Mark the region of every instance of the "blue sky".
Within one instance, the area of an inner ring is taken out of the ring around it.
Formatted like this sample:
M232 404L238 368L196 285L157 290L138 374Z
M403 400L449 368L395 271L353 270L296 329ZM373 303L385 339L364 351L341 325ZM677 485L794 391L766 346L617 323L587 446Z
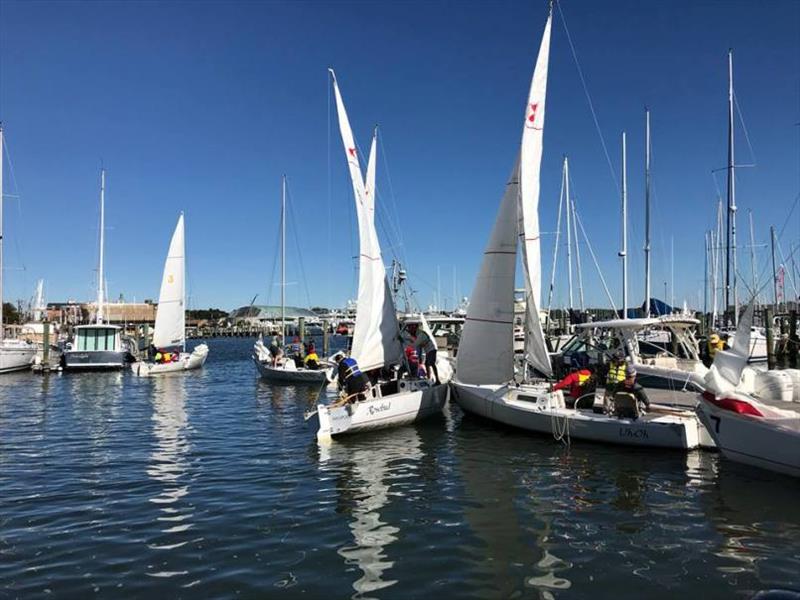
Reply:
M6 169L6 208L6 298L30 297L37 278L45 278L48 300L91 298L96 263L99 166L107 167L107 277L110 297L157 298L164 257L179 210L186 212L191 305L231 307L278 297L278 286L268 284L274 261L281 174L287 173L305 274L290 251L288 301L307 305L306 287L314 304L341 305L355 294L353 201L335 122L327 66L335 67L358 142L366 149L373 124L380 124L383 148L378 169L380 228L387 263L393 251L404 258L421 304L432 302L439 268L443 301L451 307L454 269L459 294L468 295L519 140L521 116L547 10L547 2L16 2L0 1L0 109L15 177ZM670 238L675 245L675 296L696 305L703 278L703 232L713 224L717 191L711 171L726 164L727 48L734 48L736 92L753 153L739 125L737 162L758 164L737 173L740 234L746 243L747 209L753 209L758 241L767 241L769 224L781 227L800 190L800 55L800 3L791 0L764 2L667 2L563 0L562 8L617 177L621 130L628 130L631 302L639 304L643 296L643 106L651 106L655 196L653 246L654 291L661 295L669 273ZM616 183L600 143L560 17L556 13L552 41L540 212L543 232L554 231L563 153L569 154L576 202L607 280L619 304L619 202ZM584 248L586 300L590 305L608 305ZM786 252L800 237L800 208L780 240ZM543 278L549 281L553 236L543 237ZM566 298L565 274L559 269L557 304ZM749 278L749 256L739 258L743 275ZM403 235L385 235L398 221ZM724 193L725 173L716 174Z

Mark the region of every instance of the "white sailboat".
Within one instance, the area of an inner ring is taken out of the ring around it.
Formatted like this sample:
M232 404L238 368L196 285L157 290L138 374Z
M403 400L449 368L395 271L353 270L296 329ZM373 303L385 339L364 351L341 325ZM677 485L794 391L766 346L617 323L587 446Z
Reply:
M403 359L403 349L395 307L387 280L374 221L375 201L376 135L373 135L365 183L360 167L355 142L335 75L331 69L340 130L353 187L358 223L360 245L359 262L359 290L351 356L355 358L364 373L398 365ZM369 388L366 399L353 404L335 405L318 405L317 412L319 423L318 437L323 439L336 435L396 426L413 422L440 412L446 400L446 386L433 384L426 379L400 378L387 381L379 380Z
M261 377L265 380L277 383L292 384L307 384L320 385L327 380L327 373L325 368L312 369L297 365L293 357L283 356L279 358L273 356L260 338L254 345L253 359ZM285 275L285 246L286 214L286 176L282 180L281 211L281 327L280 344L284 347L286 326L285 319L285 290L286 286Z
M171 240L164 268L158 304L152 345L161 352L179 347L181 351L177 355L176 359L168 362L153 362L139 361L132 364L131 369L135 375L145 376L177 372L201 368L206 360L209 352L207 344L198 344L191 353L186 352L185 321L185 250L184 217L181 213Z
M706 390L700 397L699 416L706 425L723 455L730 460L794 476L800 478L800 404L771 399L758 399L742 391L743 377L750 353L749 335L752 325L753 305L752 301L742 315L738 324L735 343L731 349L718 352L706 379Z
M4 153L2 124L0 124L0 373L29 369L33 362L36 352L36 346L30 342L17 339L5 338L3 319L3 175L3 161Z
M554 391L548 382L532 377L533 372L550 377L551 367L538 314L540 275L538 202L552 10L546 23L527 103L520 152L505 191L472 295L457 357L454 388L456 402L466 411L509 425L562 438L573 438L641 446L692 448L700 444L700 426L692 411L651 412L637 419L622 419L587 410L567 408L562 391ZM522 251L526 293L525 348L520 380L516 380L513 349L514 291L518 237Z

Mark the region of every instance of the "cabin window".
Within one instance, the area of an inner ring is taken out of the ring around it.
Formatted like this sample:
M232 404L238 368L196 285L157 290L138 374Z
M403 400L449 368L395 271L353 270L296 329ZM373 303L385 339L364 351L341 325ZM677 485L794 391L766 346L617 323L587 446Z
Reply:
M77 330L77 351L103 351L110 350L112 351L116 349L116 330L112 328L88 328Z

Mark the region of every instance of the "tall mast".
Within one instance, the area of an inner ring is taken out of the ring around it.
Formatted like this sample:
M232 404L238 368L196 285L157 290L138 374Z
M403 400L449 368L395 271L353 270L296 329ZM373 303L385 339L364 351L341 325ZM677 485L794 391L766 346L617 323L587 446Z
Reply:
M774 303L774 311L778 313L779 307L778 282L777 273L777 268L775 250L775 244L776 238L774 225L770 227L771 241L771 253L772 263L773 281ZM769 324L765 325L769 327Z
M618 255L622 258L622 305L623 313L622 318L627 319L628 306L627 283L627 179L626 156L626 133L622 131L622 248Z
M575 247L576 259L575 263L577 272L579 296L580 308L581 312L585 311L584 293L583 286L581 264L579 243L577 221L577 212L575 207L574 198L571 202L571 206L573 223L573 232Z
M650 317L651 278L650 267L651 267L650 254L651 248L650 229L650 214L651 206L650 191L651 187L650 174L650 113L648 108L645 108L646 123L645 148L646 155L645 166L645 245L644 249L645 257L645 296L644 317Z
M705 253L704 270L704 281L703 304L703 314L708 315L708 299L709 277L710 247L710 243L709 239L710 231L706 231L704 235L704 249Z
M285 343L285 259L285 240L286 218L285 204L286 202L286 176L284 175L282 179L281 223L281 344Z
M0 340L4 338L3 315L3 162L4 152L2 123L0 123Z
M562 178L557 218L557 224L552 265L550 285L548 294L547 311L547 319L548 329L551 322L550 316L552 304L552 300L554 289L555 278L557 263L561 230L561 225L562 209L564 202L564 185L563 168L562 171ZM564 160L565 165L567 159L565 155Z
M568 159L565 155L563 171L565 191L566 222L567 244L568 287L569 309L573 310L573 292L572 269L572 264L571 247L572 243L571 228L571 205L569 183L569 176Z
M752 210L748 210L750 233L750 252L751 266L752 288L752 294L758 294L758 290L756 268L755 246L754 231Z
M104 316L104 228L104 205L105 183L105 169L101 168L100 205L100 238L98 274L97 307L96 320L97 324L102 324Z
M733 303L733 325L737 326L738 320L737 268L736 245L736 223L734 137L734 107L733 84L733 67L732 50L729 50L728 58L729 68L728 119L728 175L727 182L728 218L726 247L727 251L725 307L726 315L730 302L731 290Z

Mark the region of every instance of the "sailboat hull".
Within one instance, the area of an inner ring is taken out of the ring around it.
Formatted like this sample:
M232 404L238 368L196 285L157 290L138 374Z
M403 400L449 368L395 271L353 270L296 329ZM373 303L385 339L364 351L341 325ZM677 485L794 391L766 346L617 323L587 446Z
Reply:
M764 419L738 414L718 407L701 397L698 413L701 419L711 433L723 455L729 460L800 478L800 411L794 419Z
M64 367L68 370L107 370L122 369L126 363L127 352L121 351L66 351L63 355Z
M140 376L150 376L182 372L201 368L204 364L207 358L209 350L207 344L200 344L194 348L191 353L182 353L177 361L168 363L156 363L140 361L131 364L131 369L134 374Z
M4 373L24 370L30 368L34 360L36 353L36 345L17 340L5 340L0 342L0 373Z
M253 360L262 379L266 381L277 383L288 384L313 385L320 386L327 381L327 369L318 369L314 370L305 368L287 369L282 366L274 366L270 363L260 360L254 355Z
M512 387L504 385L477 385L453 383L454 398L460 407L467 412L511 426L542 434L551 435L558 439L566 438L632 446L682 449L684 450L699 447L701 434L699 421L691 411L652 412L636 420L619 418L595 413L590 410L576 410L565 407L561 392L550 392L547 386L528 386Z
M373 386L366 400L340 406L318 405L317 414L319 425L317 436L322 439L335 436L357 433L406 425L441 413L448 396L448 387L444 385L432 385L426 380L406 380L402 379L378 386ZM387 386L392 386L393 393L384 393Z

